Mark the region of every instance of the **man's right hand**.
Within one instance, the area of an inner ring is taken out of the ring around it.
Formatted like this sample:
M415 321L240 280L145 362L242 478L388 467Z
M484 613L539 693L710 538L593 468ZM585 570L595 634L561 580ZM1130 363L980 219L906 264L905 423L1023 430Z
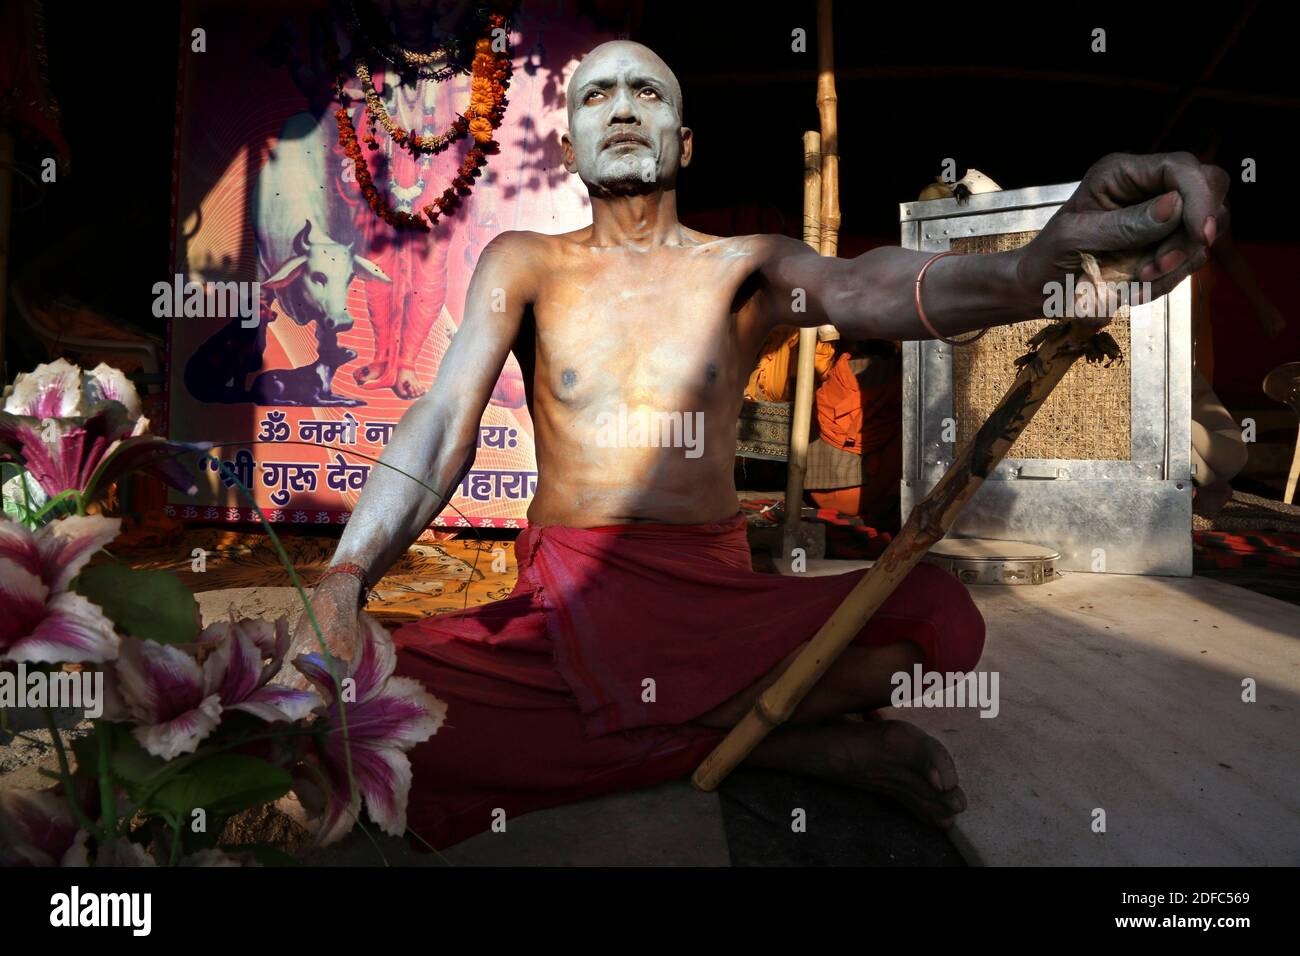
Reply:
M310 606L330 654L341 661L348 661L355 650L359 629L359 602L361 583L350 574L337 573L326 576L313 590L310 599ZM286 662L290 663L301 654L321 654L321 644L309 615L304 611L295 630ZM282 673L288 678L286 682L298 687L307 687L306 679L294 668L287 667Z
M546 273L543 239L521 232L504 232L492 239L481 253L466 295L465 318L442 358L430 390L407 409L379 461L384 467L373 468L340 540L333 561L360 560L377 578L401 556L444 505L450 492L473 463L480 422L521 327L525 307L535 301L540 276ZM348 661L355 653L360 630L359 605L361 581L349 573L325 575L310 595L310 608L322 632L319 638L306 612L295 626L288 662L302 654L321 654L321 637L333 658ZM306 686L296 668L287 667L276 680L291 686ZM504 291L505 312L500 311L498 297Z

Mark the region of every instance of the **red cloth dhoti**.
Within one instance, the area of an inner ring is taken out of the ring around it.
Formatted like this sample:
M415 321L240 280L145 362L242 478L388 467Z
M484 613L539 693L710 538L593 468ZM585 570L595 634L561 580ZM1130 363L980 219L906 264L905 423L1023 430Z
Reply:
M705 525L624 525L601 528L531 527L517 538L518 582L508 599L402 626L395 633L399 673L417 678L449 705L445 726L410 753L414 776L408 811L408 826L435 847L447 846L488 828L497 807L508 816L686 776L726 733L689 723L755 683L817 631L861 577L861 571L826 577L786 576L753 572L743 516ZM960 581L931 565L914 569L868 623L856 643L877 646L911 640L923 650L927 671L971 671L985 641L983 620Z

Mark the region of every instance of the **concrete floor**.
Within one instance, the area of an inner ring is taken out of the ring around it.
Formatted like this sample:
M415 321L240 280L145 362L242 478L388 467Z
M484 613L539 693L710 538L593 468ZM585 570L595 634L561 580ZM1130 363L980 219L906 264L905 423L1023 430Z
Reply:
M355 830L342 842L306 859L310 865L327 866L639 866L729 866L730 858L718 795L698 792L685 780L528 814L509 820L505 832L484 832L436 854L412 849L405 839L391 838L372 832L373 838Z
M1168 578L1074 573L1041 586L977 587L970 589L987 622L987 644L979 669L999 673L1000 713L983 719L975 709L897 709L891 716L914 722L944 742L955 756L970 803L953 836L968 862L995 865L1295 865L1300 862L1300 611L1291 604L1206 578ZM811 561L807 573L838 573L866 562ZM1243 681L1255 681L1257 702L1243 703ZM1105 832L1094 832L1097 809L1105 812Z

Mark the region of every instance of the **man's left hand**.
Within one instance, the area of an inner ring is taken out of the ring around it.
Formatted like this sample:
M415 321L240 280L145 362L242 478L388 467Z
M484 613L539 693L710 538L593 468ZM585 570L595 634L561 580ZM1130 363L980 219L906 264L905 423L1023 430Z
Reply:
M1216 166L1201 164L1191 153L1182 152L1150 155L1110 154L1092 165L1076 190L1029 245L1023 249L1016 273L1028 297L1041 301L1045 283L1064 282L1066 274L1080 274L1080 252L1089 252L1121 264L1137 282L1151 282L1150 295L1143 295L1142 302L1163 296L1205 263L1219 222L1227 222L1224 202L1229 184L1228 173Z

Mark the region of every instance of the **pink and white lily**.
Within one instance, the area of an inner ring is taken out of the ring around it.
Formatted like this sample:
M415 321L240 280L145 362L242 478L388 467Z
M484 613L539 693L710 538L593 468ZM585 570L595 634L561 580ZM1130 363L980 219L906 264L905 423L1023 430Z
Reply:
M210 445L189 445L148 434L149 421L141 413L141 403L133 385L121 372L102 363L89 373L61 358L17 376L0 413L0 460L19 461L50 498L70 489L80 492L88 501L130 470L149 471L189 496L198 493L194 479L173 459L183 450L206 450Z
M301 720L321 704L315 692L267 684L279 671L290 640L286 621L221 621L208 626L190 648L127 638L114 667L116 680L110 683L105 717L136 723L133 734L145 751L168 760L193 751L218 727L224 710L244 711L268 722Z
M65 798L51 790L0 790L0 867L21 866L88 866L87 848L88 832L78 827Z
M18 522L0 518L0 656L0 661L66 663L101 662L117 658L120 640L112 623L98 606L67 588L96 551L118 535L121 520L97 516L72 516L52 522L34 533Z
M222 709L220 695L208 687L202 667L194 657L177 646L129 638L124 641L115 665L116 693L109 691L104 716L108 719L134 722L133 736L148 753L169 761L184 753L192 753L218 726ZM117 713L116 698L120 699L126 713Z
M270 683L280 671L291 640L286 618L280 618L274 622L254 619L239 621L232 618L228 621L218 621L203 629L199 637L201 644L210 643L216 645L203 663L205 680L219 695L224 708L246 712L267 722L291 722L307 718L322 701L314 692Z
M391 637L378 622L363 613L356 648L337 689L325 658L316 654L298 656L292 663L320 692L326 702L318 717L327 725L316 747L314 772L295 775L295 790L307 810L323 818L316 839L322 846L336 841L350 831L363 799L370 816L382 832L399 837L404 832L412 773L406 752L435 733L445 721L446 704L430 694L418 680L394 676L396 653ZM349 782L343 723L344 717L356 793L354 798Z

